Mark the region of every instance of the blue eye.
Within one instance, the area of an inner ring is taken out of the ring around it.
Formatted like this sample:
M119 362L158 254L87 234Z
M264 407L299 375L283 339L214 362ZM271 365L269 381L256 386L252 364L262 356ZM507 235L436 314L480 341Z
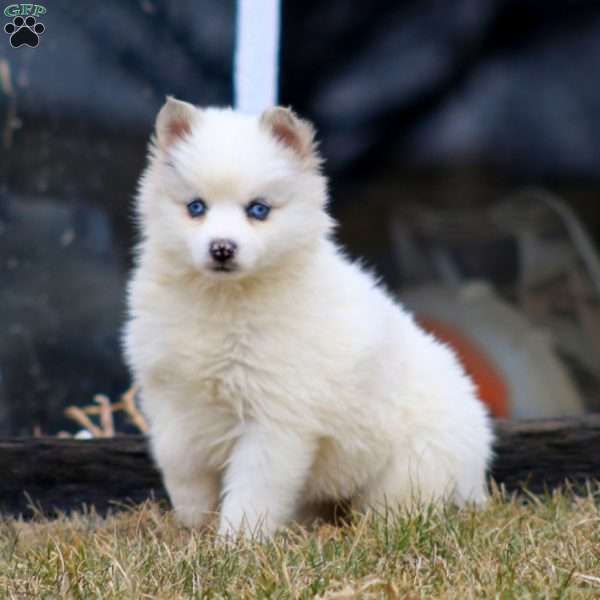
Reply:
M259 220L265 220L268 216L271 210L271 207L265 203L261 201L252 201L246 208L246 212L248 217Z
M188 203L187 206L188 214L193 218L201 216L206 212L207 208L206 203L202 200L197 198Z

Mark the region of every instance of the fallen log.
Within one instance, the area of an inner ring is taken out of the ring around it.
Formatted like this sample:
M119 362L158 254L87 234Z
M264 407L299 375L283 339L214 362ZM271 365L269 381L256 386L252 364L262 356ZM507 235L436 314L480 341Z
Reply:
M491 470L491 475L496 482L503 485L508 491L520 491L525 487L532 492L539 493L564 486L567 480L576 486L584 485L588 480L600 480L600 414L588 414L583 417L556 419L510 421L501 420L496 422L497 439L495 446L496 455Z
M27 518L39 513L49 515L85 508L93 508L102 514L125 505L140 503L149 498L164 499L166 494L162 485L160 474L154 465L148 452L146 439L139 434L109 438L100 438L83 441L48 437L8 439L0 440L0 515L22 515Z
M145 437L135 435L82 441L56 438L25 438L0 440L0 514L30 517L38 512L49 515L88 507L102 513L152 498L160 500L167 499L160 476L149 455ZM583 418L551 420L497 421L496 453L491 476L509 491L520 491L525 486L534 493L561 487L568 480L578 486L591 479L600 479L600 415L588 415Z

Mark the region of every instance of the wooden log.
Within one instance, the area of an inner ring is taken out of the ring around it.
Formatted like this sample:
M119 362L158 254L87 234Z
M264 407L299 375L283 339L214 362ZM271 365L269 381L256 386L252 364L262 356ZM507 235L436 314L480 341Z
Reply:
M38 512L49 515L62 511L66 512L84 507L94 507L96 511L103 514L124 504L138 503L153 497L159 499L166 498L160 475L149 455L145 438L137 435L79 441L72 439L46 438L24 438L0 440L0 514L32 516Z
M4 515L22 515L27 518L38 512L49 515L92 506L100 513L151 498L162 500L166 498L160 475L149 457L145 438L141 436L121 436L113 438L82 441L53 438L25 438L0 440L0 513ZM600 415L587 415L587 417L555 420L498 421L496 425L497 434L496 455L491 475L509 491L521 490L524 485L535 493L560 487L568 480L579 485L590 479L600 479Z
M496 445L496 454L491 471L492 477L510 491L518 491L526 487L531 491L537 493L563 486L567 480L576 485L582 485L589 480L600 480L600 414L589 414L584 417L540 420L496 421L497 440Z

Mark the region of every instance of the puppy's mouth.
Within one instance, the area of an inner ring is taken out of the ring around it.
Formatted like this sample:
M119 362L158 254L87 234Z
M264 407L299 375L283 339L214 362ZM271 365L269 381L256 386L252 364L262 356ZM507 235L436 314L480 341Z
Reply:
M218 273L229 273L234 272L238 269L237 265L233 264L212 264L210 267L210 271Z

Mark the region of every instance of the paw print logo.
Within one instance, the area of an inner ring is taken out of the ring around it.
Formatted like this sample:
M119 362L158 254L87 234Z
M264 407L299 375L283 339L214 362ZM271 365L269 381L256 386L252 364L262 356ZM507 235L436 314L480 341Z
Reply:
M34 48L38 46L39 42L39 36L44 33L45 29L44 25L36 21L36 17L29 16L25 19L20 16L16 16L11 23L7 23L4 28L4 31L11 36L10 41L11 46L15 48L25 45Z

